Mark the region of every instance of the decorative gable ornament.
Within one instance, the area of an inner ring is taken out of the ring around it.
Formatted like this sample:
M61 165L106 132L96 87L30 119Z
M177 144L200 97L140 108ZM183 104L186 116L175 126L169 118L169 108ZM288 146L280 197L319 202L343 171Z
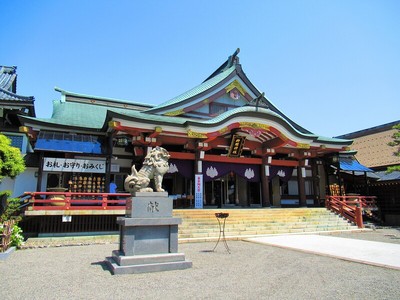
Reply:
M258 107L264 107L268 108L269 106L267 101L264 97L265 92L264 94L264 92L260 94L260 95L249 102L249 106L255 106L257 111Z
M234 89L232 90L231 90L229 94L230 98L234 100L238 100L240 98L240 94L238 90Z

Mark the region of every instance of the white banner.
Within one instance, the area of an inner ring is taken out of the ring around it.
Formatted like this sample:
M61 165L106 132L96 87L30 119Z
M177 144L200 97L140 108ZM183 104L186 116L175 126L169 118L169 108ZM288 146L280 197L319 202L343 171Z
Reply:
M203 208L203 175L201 174L196 174L195 177L195 208Z
M106 160L95 160L73 159L55 158L45 157L43 165L43 171L53 171L66 172L89 173L105 173L106 169Z

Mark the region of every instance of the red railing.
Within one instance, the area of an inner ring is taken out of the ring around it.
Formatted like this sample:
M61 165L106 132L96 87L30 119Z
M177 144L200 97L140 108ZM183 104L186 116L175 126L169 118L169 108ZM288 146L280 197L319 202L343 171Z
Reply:
M30 192L24 194L25 202L28 202L27 209L30 210L124 210L126 205L126 199L131 195L128 193L88 193L66 192Z
M376 201L376 196L353 196L326 196L326 207L334 212L339 214L350 221L356 224L360 228L364 228L363 219L363 211L370 210L377 210Z

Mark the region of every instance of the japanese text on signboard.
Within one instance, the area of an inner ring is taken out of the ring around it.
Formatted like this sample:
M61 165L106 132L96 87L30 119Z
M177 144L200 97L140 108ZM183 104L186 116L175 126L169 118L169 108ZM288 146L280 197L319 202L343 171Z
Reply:
M195 208L203 208L203 175L201 174L196 174L195 177Z
M74 159L52 158L46 157L48 158L44 158L43 167L43 171L56 171L69 172L90 173L105 173L106 167L106 162L101 160L90 160Z
M246 137L237 135L233 135L228 155L230 157L238 157L241 155L244 144Z

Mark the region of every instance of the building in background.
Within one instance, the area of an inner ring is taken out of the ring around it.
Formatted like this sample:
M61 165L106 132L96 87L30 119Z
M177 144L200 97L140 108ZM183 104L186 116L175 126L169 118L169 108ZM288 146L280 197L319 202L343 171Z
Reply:
M33 150L29 142L29 138L30 132L20 132L20 122L17 116L35 117L34 96L22 96L17 93L17 67L0 66L0 132L9 138L12 146L18 148L25 157L26 171L15 178L16 179L4 178L0 183L0 190L8 190L12 191L12 196L15 197L22 195L25 191L29 191L36 188L37 179L35 175L38 169L38 161L34 161L34 156L28 154Z
M388 145L388 143L393 141L393 135L396 131L392 126L400 124L400 120L393 122L347 134L341 136L338 138L351 139L354 141L352 148L358 152L355 155L356 159L362 164L375 171L373 177L369 178L367 184L359 183L360 188L368 188L371 195L377 195L378 203L383 221L387 224L400 225L400 172L396 171L391 173L387 173L387 168L391 166L400 165L400 157L393 154L397 149Z

